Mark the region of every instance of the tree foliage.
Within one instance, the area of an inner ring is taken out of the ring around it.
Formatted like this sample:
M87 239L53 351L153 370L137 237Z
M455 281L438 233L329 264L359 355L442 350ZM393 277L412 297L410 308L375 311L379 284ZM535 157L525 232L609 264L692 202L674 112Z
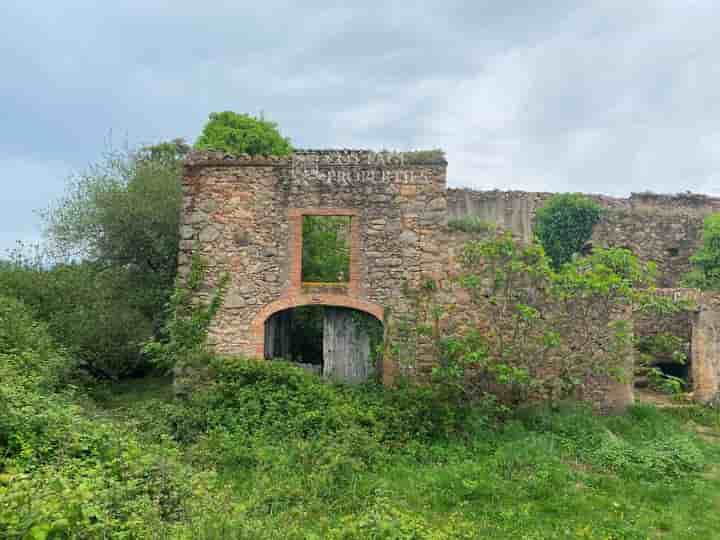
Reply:
M331 283L348 281L349 277L350 249L349 243L350 229L350 217L344 216L305 216L303 222L302 279L307 282L326 282Z
M494 396L509 402L523 402L532 396L555 400L573 396L587 380L601 375L624 380L632 376L626 361L633 345L632 334L626 320L629 312L654 310L672 313L681 308L670 299L653 294L654 265L642 263L626 249L598 249L588 257L576 258L556 271L540 245L519 243L509 232L486 240L471 241L465 245L461 260L463 268L459 283L471 306L470 312L481 313L479 320L468 317L466 312L452 313L457 304L431 280L414 291L416 324L414 332L397 333L402 346L409 349L395 354L405 358L417 357L417 344L429 343L435 356L434 379L460 400L476 401Z
M35 317L45 323L50 333L79 363L80 367L96 376L110 378L139 374L147 368L140 352L141 344L152 336L153 330L152 319L146 316L138 299L141 294L136 290L133 275L118 267L103 267L93 262L69 262L48 266L29 258L16 258L0 267L0 289L6 294L22 300L32 310Z
M687 285L705 290L720 290L720 212L706 217L704 222L703 237L703 246L690 259L692 266L691 272L686 276L685 281Z
M600 220L602 209L597 203L579 194L572 194L568 193L554 195L537 211L534 230L536 236L550 258L554 267L558 269L565 263L570 261L573 255L580 252L583 246L591 237L594 225Z
M180 139L130 152L110 154L102 161L71 180L66 195L45 213L47 235L54 254L61 259L80 259L93 262L104 268L125 269L130 286L125 292L135 298L135 303L147 318L154 321L167 300L176 274L181 195L181 160L190 149Z
M195 145L195 149L221 151L233 154L268 155L289 155L292 151L292 147L289 139L282 136L279 131L276 123L244 114L240 114L230 111L210 113L209 119Z
M44 214L50 255L16 256L0 270L0 283L5 291L23 300L48 327L53 336L96 375L114 378L138 373L146 368L141 352L142 345L162 324L165 305L172 290L176 269L181 192L181 159L190 149L180 139L132 151L113 153L70 180L66 195Z

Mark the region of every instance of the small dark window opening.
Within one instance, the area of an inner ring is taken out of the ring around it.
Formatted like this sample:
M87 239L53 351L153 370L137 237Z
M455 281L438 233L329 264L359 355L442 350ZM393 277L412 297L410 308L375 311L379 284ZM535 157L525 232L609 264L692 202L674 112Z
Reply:
M675 247L671 247L666 250L668 255L671 257L677 257L679 254L679 248Z
M588 256L592 254L594 249L593 243L591 242L587 242L581 247L580 251L580 255L583 256Z
M351 216L328 216L306 215L303 219L302 242L302 281L306 283L347 283L350 278L350 250Z

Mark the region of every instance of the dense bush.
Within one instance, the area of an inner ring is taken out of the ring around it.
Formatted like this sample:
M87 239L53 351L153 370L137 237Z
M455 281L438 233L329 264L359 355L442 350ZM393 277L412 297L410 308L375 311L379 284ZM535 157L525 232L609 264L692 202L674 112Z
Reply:
M79 358L94 375L113 378L138 374L149 368L141 353L142 344L163 324L164 310L173 286L176 272L181 191L180 180L182 158L190 149L180 140L122 153L113 153L70 180L66 195L45 213L49 256L35 257L17 256L0 268L0 286L32 307L39 318L48 323L53 336Z
M600 220L602 209L598 204L590 199L579 194L555 194L538 210L535 218L534 229L535 234L546 253L550 258L555 268L559 268L565 263L570 261L573 255L580 252L584 245L591 237L594 225Z
M378 444L396 446L411 440L429 441L468 433L471 410L451 406L441 400L431 387L406 386L389 393L381 387L370 385L359 387L329 384L292 365L277 361L265 362L233 358L215 358L211 365L216 378L213 384L195 392L190 399L189 408L204 412L203 429L217 428L230 431L241 436L248 436L277 441L292 439L341 438L347 430L361 432ZM483 411L475 410L482 419Z
M414 370L417 343L426 339L433 347L434 358L433 381L459 401L471 402L494 396L509 404L526 402L529 398L554 401L577 397L585 382L604 375L623 381L632 376L626 363L632 344L632 335L626 317L617 314L635 310L664 308L669 314L680 309L670 299L653 295L654 266L642 263L626 249L598 249L589 256L575 259L555 271L541 246L518 241L508 232L485 239L466 242L460 258L462 272L457 282L465 291L472 310L483 315L480 319L451 316L454 306L433 279L406 293L413 301L412 326L400 329L393 345L393 353L401 366Z
M309 282L339 282L348 281L349 277L350 249L349 241L350 235L350 219L345 216L304 216L303 224L302 280Z
M0 266L0 289L24 302L38 319L44 322L53 338L67 350L70 356L79 360L85 370L96 376L112 378L138 374L148 369L140 351L141 344L152 336L153 326L134 296L142 293L133 287L134 279L127 269L120 267L104 267L96 263L83 263L75 262L50 266L36 260L18 259Z
M205 364L211 353L206 346L207 337L209 326L223 301L226 287L229 279L227 275L222 276L217 288L206 305L198 305L194 300L199 290L206 285L207 260L199 256L194 256L191 260L190 271L186 277L177 284L166 307L166 316L165 323L154 338L145 345L144 351L155 366L165 371L170 371L173 367L200 364Z
M195 149L221 151L233 154L270 155L286 155L292 153L292 147L288 138L282 137L278 130L277 124L260 118L255 118L246 114L240 114L230 111L211 113L209 119L195 145Z
M61 390L59 369L67 364L42 325L32 321L29 310L14 300L1 300L0 341L0 537L16 540L28 538L169 538L178 539L255 538L469 538L560 538L566 530L585 532L580 538L643 538L669 510L654 503L654 497L708 500L707 484L696 473L712 456L679 422L651 408L638 407L621 417L600 418L583 409L518 411L499 420L493 408L459 409L430 387L354 387L330 384L286 363L214 358L210 366L217 378L182 402L135 394L131 383L123 384L130 397L113 398L111 389L101 393L105 409ZM701 536L712 525L700 515L676 511L672 531L691 526ZM622 517L607 514L608 500L622 508Z
M138 436L115 423L88 416L83 410L79 396L64 384L64 375L71 363L64 352L55 345L44 324L34 321L28 308L15 299L0 296L0 537L12 539L89 538L149 538L154 536L161 526L187 517L188 500L199 487L207 485L211 477L196 474L180 462L177 446L166 437L159 442L141 442Z

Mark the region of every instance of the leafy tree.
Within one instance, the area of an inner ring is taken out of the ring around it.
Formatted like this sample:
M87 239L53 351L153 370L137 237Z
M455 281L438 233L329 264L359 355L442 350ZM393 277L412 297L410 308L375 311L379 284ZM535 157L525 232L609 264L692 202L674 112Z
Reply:
M653 287L654 265L642 263L626 249L598 249L589 256L575 259L557 271L552 269L550 259L539 245L521 243L506 233L487 240L466 242L461 258L463 275L458 279L474 312L482 314L475 322L462 309L456 317L451 316L456 305L431 280L405 296L416 299L410 314L417 317L414 332L397 332L395 356L407 356L402 349L412 352L419 346L434 354L436 366L433 370L433 380L462 401L476 402L489 396L522 403L532 396L543 396L551 401L573 396L587 379L603 374L622 381L631 375L627 359L633 343L626 315L632 312L673 314L683 309L670 298L655 295Z
M103 268L124 268L127 287L124 291L145 317L157 324L159 315L170 293L176 273L181 192L181 159L190 149L181 139L171 142L143 148L136 152L114 153L72 180L64 198L46 212L46 230L54 255L61 260L81 259L92 262Z
M289 139L282 136L278 130L277 124L260 118L256 118L246 114L240 114L230 111L210 113L209 119L195 144L195 148L199 150L211 150L222 151L233 154L270 155L289 155L292 151L292 147Z
M113 153L70 180L66 195L44 214L51 259L16 258L0 272L0 285L34 309L37 317L46 322L53 336L79 358L86 368L97 375L114 378L138 373L146 367L141 351L142 345L163 323L165 306L171 293L176 273L181 192L181 159L190 149L182 140L177 140L131 151Z
M704 222L703 239L703 245L690 259L693 268L691 272L686 276L685 281L687 285L705 290L720 290L720 212L706 217Z
M134 304L134 296L128 292L133 290L133 277L126 269L118 267L103 267L93 262L80 262L60 263L48 266L31 259L16 259L0 267L0 289L5 294L21 300L32 310L35 317L45 323L50 334L75 358L83 369L97 376L105 378L115 378L139 373L145 369L144 359L139 353L141 343L153 335L152 321Z
M583 246L591 237L594 225L600 220L602 209L597 203L579 194L568 194L556 194L542 207L538 210L535 221L535 234L556 269L560 268L563 264L570 261L573 255L579 252Z

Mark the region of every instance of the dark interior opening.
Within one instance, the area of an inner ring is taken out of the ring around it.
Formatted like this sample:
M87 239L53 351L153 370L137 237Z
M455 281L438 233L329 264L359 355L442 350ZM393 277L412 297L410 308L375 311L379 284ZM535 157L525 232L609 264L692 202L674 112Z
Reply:
M265 359L280 359L294 363L306 370L332 378L349 382L362 382L377 372L383 335L382 323L371 315L357 310L332 306L312 305L293 308L275 313L265 321Z
M674 393L687 391L691 384L691 349L687 336L683 337L677 336L667 332L657 332L659 333L640 336L636 345L637 349L635 386L639 388L648 388L665 393Z
M664 375L683 379L687 383L689 379L690 369L689 363L687 360L683 365L675 362L659 362L654 364L654 367L658 368Z

